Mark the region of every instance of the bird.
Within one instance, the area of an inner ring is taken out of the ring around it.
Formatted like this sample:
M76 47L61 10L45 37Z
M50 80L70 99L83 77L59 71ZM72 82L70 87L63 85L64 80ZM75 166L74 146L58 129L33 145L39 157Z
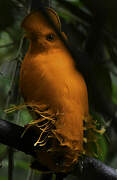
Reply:
M19 85L21 94L24 100L25 105L28 109L34 119L33 121L26 126L26 132L29 128L34 127L39 134L39 138L34 142L35 151L36 155L36 160L50 171L55 172L67 172L71 170L78 161L80 156L86 152L83 145L84 138L87 142L87 140L84 136L84 122L89 124L92 120L89 111L88 96L87 87L84 79L82 75L76 68L74 60L72 56L63 41L67 41L66 35L62 32L61 27L61 23L59 17L55 11L51 8L45 8L38 11L33 11L24 18L21 26L25 32L25 36L29 41L29 46L21 65Z

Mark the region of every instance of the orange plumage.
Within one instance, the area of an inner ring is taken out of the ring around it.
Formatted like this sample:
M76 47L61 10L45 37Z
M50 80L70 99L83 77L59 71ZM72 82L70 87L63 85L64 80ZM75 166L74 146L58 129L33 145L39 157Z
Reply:
M41 136L34 145L37 147L37 158L39 162L46 166L52 171L67 171L77 162L78 158L83 152L83 120L89 116L88 107L88 98L86 85L83 78L81 74L76 70L73 58L72 57L62 41L46 17L45 18L43 14L40 10L40 12L33 12L28 15L23 21L22 26L25 30L30 42L29 48L24 58L23 62L21 66L20 77L20 87L21 93L24 98L24 102L31 107L34 112L36 120L31 124L35 125L41 134ZM59 32L62 34L61 29L60 21L56 13L51 9L47 7L46 12L50 16ZM46 144L41 143L41 138L44 139L43 143L51 140L51 148L46 148ZM58 163L57 158L59 159L62 158L62 163ZM43 126L38 123L44 122ZM37 118L39 114L40 114L40 118ZM46 128L46 125L48 125L49 128ZM48 124L50 122L50 127Z

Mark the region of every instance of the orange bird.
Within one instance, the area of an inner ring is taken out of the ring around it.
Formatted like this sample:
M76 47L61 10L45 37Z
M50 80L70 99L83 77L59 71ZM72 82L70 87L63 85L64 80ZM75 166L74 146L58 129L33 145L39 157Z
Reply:
M37 161L50 170L56 172L66 172L72 169L75 163L77 163L79 156L84 153L83 142L83 120L88 119L89 115L88 108L88 101L87 88L84 80L81 74L76 70L73 58L57 33L58 30L64 38L64 34L61 30L61 26L59 18L54 10L50 8L45 9L47 15L49 16L56 27L57 31L53 27L46 16L45 17L42 11L35 11L31 13L23 19L22 26L26 33L26 35L29 40L29 47L21 66L20 77L20 89L25 103L27 107L30 107L30 111L33 117L34 117L34 121L27 125L27 128L34 126L39 133L39 137L35 143L34 143Z

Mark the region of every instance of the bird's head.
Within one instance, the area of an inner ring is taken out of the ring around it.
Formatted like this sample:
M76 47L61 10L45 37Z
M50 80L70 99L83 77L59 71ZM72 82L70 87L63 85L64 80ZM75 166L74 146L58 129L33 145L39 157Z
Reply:
M56 48L60 46L60 38L57 33L58 32L62 34L61 29L61 25L59 17L54 10L50 8L46 8L45 10L36 11L32 12L27 16L24 19L22 23L22 27L23 27L26 33L26 37L31 41L31 43L38 47L38 52L40 47L40 51L42 51L42 52L51 48L56 47Z

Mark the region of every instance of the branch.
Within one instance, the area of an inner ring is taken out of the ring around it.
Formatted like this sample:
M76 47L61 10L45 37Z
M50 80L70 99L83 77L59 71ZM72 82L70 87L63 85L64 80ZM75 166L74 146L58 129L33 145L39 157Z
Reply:
M114 169L106 165L100 161L96 159L88 157L85 157L82 164L83 164L83 168L82 172L78 173L79 178L79 180L91 179L100 180L98 179L109 180L117 180L117 171ZM78 170L76 171L78 172Z
M29 129L29 131L27 131L27 132L23 137L22 139L22 135L24 131L24 127L22 127L4 120L0 119L0 143L7 145L18 150L23 152L27 154L34 155L34 146L33 139L34 135L33 131Z
M22 133L23 133L25 128L7 121L0 119L0 143L2 143L16 149L32 156L35 156L35 150L34 143L38 137L38 134L36 134L35 129L30 129L25 133L23 137L22 138ZM82 180L88 179L92 179L99 180L99 178L103 179L104 180L117 180L117 174L116 170L112 168L93 158L86 157L82 160L83 164L83 170L81 173L80 170L79 165L75 167L75 169L74 171L76 176ZM40 166L39 168L41 168Z

